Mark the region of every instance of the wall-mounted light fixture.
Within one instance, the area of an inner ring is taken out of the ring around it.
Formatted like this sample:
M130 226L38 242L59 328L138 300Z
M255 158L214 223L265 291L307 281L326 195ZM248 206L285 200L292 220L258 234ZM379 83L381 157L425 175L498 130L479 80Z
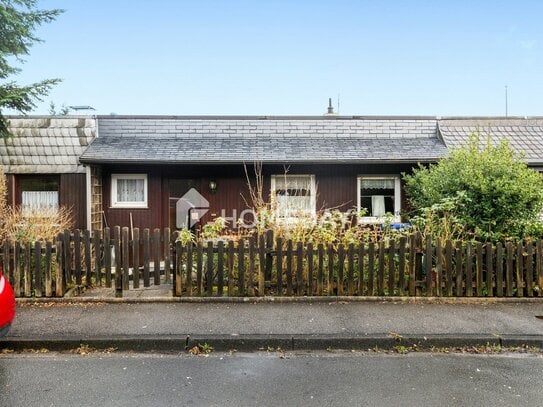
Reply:
M212 178L209 182L209 192L211 193L215 193L217 190L217 182L214 180Z

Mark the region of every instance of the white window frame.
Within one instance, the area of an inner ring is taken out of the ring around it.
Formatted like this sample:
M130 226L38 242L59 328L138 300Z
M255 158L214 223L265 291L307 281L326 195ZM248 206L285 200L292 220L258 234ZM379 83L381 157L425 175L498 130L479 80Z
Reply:
M271 195L272 203L276 198L276 180L280 178L284 178L305 177L310 177L310 185L311 191L310 199L311 213L308 214L313 218L317 217L316 216L316 182L314 174L284 174L280 175L271 175ZM286 217L281 215L278 210L277 217L280 219L288 221L294 221L294 217Z
M361 196L361 181L364 179L394 179L394 205L393 222L397 223L401 222L401 218L400 214L401 208L401 187L400 176L396 175L387 174L375 175L358 175L357 180L357 210L359 211L362 209L360 204ZM357 218L359 223L384 223L384 217L367 216Z
M148 208L148 174L111 174L111 208ZM144 200L140 202L139 201L131 202L121 202L117 201L117 181L121 179L133 179L138 180L142 179L144 182Z

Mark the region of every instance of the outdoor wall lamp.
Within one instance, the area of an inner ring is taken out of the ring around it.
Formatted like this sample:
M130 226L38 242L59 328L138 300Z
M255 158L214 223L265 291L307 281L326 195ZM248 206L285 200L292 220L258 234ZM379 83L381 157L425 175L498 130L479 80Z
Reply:
M217 182L213 179L209 181L209 192L211 193L215 193L217 190Z

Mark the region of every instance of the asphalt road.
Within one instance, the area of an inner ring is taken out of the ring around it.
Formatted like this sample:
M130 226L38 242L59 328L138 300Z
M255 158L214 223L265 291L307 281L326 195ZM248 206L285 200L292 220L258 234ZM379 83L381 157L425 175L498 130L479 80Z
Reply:
M322 405L329 406L359 405L378 406L400 405L405 406L541 406L543 398L543 356L528 354L482 355L413 353L405 355L346 353L315 353L283 354L278 352L245 354L240 353L228 354L215 352L208 357L187 355L149 354L125 354L121 353L80 355L65 354L0 355L0 406L29 406L233 406L272 405L285 406Z

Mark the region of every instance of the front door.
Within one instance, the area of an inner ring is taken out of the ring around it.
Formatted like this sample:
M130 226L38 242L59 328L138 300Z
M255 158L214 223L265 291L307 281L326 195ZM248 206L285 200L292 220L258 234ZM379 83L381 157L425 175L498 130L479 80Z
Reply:
M172 231L177 229L176 225L177 221L176 216L176 205L178 200L182 197L192 188L198 189L198 184L197 180L193 179L171 178L173 179L169 179L169 226Z

